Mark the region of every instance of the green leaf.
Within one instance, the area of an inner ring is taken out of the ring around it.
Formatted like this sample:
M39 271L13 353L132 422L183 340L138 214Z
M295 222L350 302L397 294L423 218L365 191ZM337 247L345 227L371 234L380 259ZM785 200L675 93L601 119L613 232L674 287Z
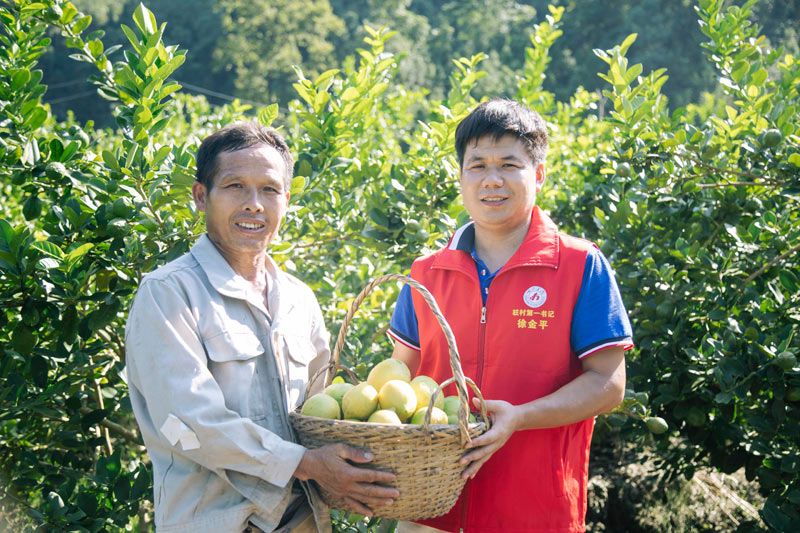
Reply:
M271 104L265 108L259 113L258 118L260 124L266 127L270 127L278 115L278 104Z
M146 469L141 469L136 476L131 491L131 497L135 499L140 498L149 492L151 488L151 481L150 476Z
M348 102L358 98L359 94L359 90L353 87L348 87L342 94L341 98L343 102Z
M290 191L292 195L302 192L306 185L306 181L305 177L301 176L297 176L292 179Z
M315 86L320 87L326 83L335 75L341 70L339 69L330 69L320 74L315 80L314 83Z
M634 43L639 34L636 33L632 33L626 38L620 46L620 54L625 55L630 46Z
M24 145L23 152L22 161L27 164L32 166L39 162L40 154L37 140L33 137Z
M737 83L739 83L750 68L749 62L743 60L735 62L732 68L731 76L733 80Z
M625 72L624 79L627 85L633 83L641 73L643 69L642 64L635 64Z
M142 124L147 124L152 120L153 116L149 108L144 106L139 105L134 112L134 119L137 123ZM130 167L127 164L126 167Z
M172 151L172 146L166 145L158 149L153 155L151 163L151 167L158 167L166 158Z
M788 162L792 165L796 167L800 167L800 153L792 153L788 158Z
M796 275L791 271L787 269L782 269L779 273L779 279L781 283L789 292L794 293L798 291L798 279Z
M103 160L110 169L116 172L121 172L120 166L118 161L115 155L111 151L107 150L102 150L101 156Z
M27 84L30 79L30 71L24 69L20 69L15 72L11 77L11 86L12 90L17 91L21 89Z
M762 67L751 76L750 83L753 85L758 86L762 86L767 79L768 75L767 70Z
M96 58L100 57L103 51L104 47L102 42L98 39L94 39L86 44L87 45L92 56Z
M67 253L63 259L70 269L94 247L94 243L86 243Z
M45 108L41 106L37 106L27 114L23 123L25 126L31 130L35 130L39 128L44 123L48 116L48 114Z
M30 361L30 371L35 385L41 388L46 388L48 381L48 376L49 366L46 359L39 355L34 355ZM28 353L34 348L32 346Z
M0 250L9 250L9 243L14 239L15 231L9 222L4 219L0 218Z
M166 97L180 90L183 87L177 83L170 83L160 88L157 100L160 101Z
M152 12L144 6L141 2L134 12L133 19L139 29L144 36L149 36L155 33L157 25L156 20Z
M176 165L173 168L171 175L171 182L176 185L181 186L187 186L191 187L195 181L195 177L191 175L187 172L181 167Z
M152 76L156 79L160 79L165 80L173 72L183 64L185 60L185 55L181 55L172 58L164 65L157 70Z
M784 514L780 510L775 504L770 501L767 501L762 509L759 513L767 524L768 525L778 531L785 531L789 523L789 518Z
M726 404L730 403L733 398L733 395L729 392L719 392L715 397L715 402L721 404Z
M92 19L91 15L86 15L81 18L72 25L72 30L75 34L79 34L83 32L91 23Z
M131 29L122 23L121 28L136 52L136 53L141 55L141 44L139 39Z
M64 152L64 147L61 141L57 138L53 138L49 143L50 159L56 161L61 161L61 158Z
M44 3L34 2L36 3L31 3L22 7L21 13L25 18L40 11L47 7Z

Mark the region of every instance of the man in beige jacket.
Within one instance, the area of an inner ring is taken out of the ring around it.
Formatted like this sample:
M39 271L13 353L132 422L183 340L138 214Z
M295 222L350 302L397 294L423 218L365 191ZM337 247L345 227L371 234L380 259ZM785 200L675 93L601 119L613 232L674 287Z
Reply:
M127 367L132 405L153 465L155 520L158 532L214 533L252 531L331 531L329 512L310 480L343 496L359 511L369 515L369 505L390 503L397 495L396 489L379 485L395 480L392 474L351 465L372 460L368 453L341 444L308 450L294 442L288 412L303 402L307 382L329 359L328 337L319 306L309 287L278 268L266 252L287 210L293 163L284 139L274 131L251 123L236 123L206 138L197 153L197 179L191 191L197 208L205 213L207 231L187 254L145 276L134 300L126 330Z

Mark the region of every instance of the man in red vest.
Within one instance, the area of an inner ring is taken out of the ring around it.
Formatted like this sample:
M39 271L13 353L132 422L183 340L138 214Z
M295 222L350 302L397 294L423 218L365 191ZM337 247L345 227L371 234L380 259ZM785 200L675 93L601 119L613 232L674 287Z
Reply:
M479 105L456 129L456 142L463 202L473 220L457 230L445 248L415 261L410 274L432 292L454 332L464 373L478 384L492 418L492 429L472 441L462 460L467 484L454 508L445 515L416 523L400 522L398 532L460 531L485 533L560 532L585 532L586 495L589 450L595 415L611 410L622 401L625 387L624 352L633 346L631 327L610 267L600 250L590 242L560 233L551 219L534 204L545 178L546 126L539 114L511 100L492 100ZM389 332L396 342L392 356L406 362L413 375L427 375L440 382L452 376L446 339L425 301L406 286L397 301Z

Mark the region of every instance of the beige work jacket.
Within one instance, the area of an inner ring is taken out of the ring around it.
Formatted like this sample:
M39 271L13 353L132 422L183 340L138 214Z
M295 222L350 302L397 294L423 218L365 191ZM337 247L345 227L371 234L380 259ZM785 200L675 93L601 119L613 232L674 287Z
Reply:
M311 376L329 361L329 339L318 304L310 288L268 260L268 312L261 295L254 294L245 280L234 272L207 235L203 235L187 254L145 276L137 292L126 326L127 377L133 409L153 465L155 521L158 532L214 533L243 531L249 521L270 532L278 523L292 496L293 474L306 449L295 442L287 413L304 401L305 387ZM329 511L310 484L301 484L310 499L320 532L330 531ZM322 388L324 375L315 388Z

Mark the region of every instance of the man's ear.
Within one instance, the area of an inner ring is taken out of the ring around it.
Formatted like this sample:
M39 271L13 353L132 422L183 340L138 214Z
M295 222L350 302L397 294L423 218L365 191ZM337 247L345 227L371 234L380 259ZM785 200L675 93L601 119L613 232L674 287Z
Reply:
M535 173L536 171L536 188L537 192L541 190L546 177L546 172L545 168L544 163L540 163L537 167Z
M192 196L196 206L199 211L205 212L206 208L207 192L206 186L196 180L192 185Z

